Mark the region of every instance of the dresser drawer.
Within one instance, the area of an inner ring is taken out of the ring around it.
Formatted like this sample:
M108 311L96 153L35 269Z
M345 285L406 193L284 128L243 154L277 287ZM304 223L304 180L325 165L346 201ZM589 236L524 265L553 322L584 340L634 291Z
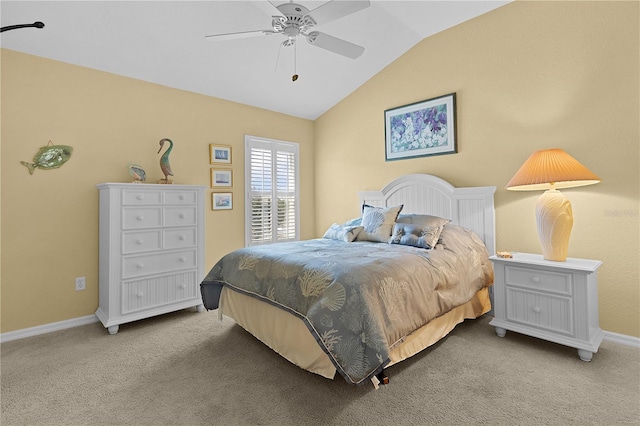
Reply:
M164 226L170 227L183 226L196 226L196 207L164 207Z
M187 271L176 274L153 278L131 281L126 281L122 283L122 294L121 315L129 314L134 312L169 304L184 300L196 298L198 289L196 275L196 271Z
M196 266L196 254L195 250L185 250L181 251L127 257L123 258L123 279L153 274L163 273L183 269L192 268Z
M183 190L179 191L169 191L165 192L164 197L164 204L175 205L195 205L197 201L197 191L187 190Z
M150 207L144 208L139 207L135 208L123 208L122 213L122 227L125 230L159 227L163 224L161 219L162 213L161 207Z
M161 233L158 229L154 231L130 232L123 233L122 242L122 253L127 254L151 251L161 249Z
M536 328L550 330L557 334L562 334L570 336L574 336L572 298L568 297L557 296L549 294L530 291L522 289L506 287L506 317L508 321L519 323Z
M182 229L167 230L163 231L163 247L166 249L173 249L196 246L197 241L196 232L197 234L196 228L180 228Z
M162 195L161 191L139 190L132 189L130 190L122 190L122 205L157 205L162 203Z
M505 284L508 286L516 286L538 291L545 291L570 296L572 293L572 285L571 274L559 272L542 270L530 268L511 266L505 266Z

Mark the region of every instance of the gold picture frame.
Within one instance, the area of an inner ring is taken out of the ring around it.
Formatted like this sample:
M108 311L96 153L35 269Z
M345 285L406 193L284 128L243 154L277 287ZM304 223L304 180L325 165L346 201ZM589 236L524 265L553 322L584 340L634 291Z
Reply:
M211 188L220 187L233 187L233 171L230 169L220 169L212 168L210 171L210 184Z
M232 164L232 146L213 144L209 144L210 158L210 164Z
M229 210L233 209L233 193L229 192L212 192L212 210Z

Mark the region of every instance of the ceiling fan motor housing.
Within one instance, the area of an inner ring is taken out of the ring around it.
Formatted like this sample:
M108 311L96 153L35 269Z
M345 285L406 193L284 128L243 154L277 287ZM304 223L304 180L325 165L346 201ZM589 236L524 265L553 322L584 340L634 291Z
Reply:
M307 15L309 11L306 7L293 3L284 3L276 8L282 13L283 16L273 16L272 24L274 31L281 32L288 37L294 37L316 25L315 21Z

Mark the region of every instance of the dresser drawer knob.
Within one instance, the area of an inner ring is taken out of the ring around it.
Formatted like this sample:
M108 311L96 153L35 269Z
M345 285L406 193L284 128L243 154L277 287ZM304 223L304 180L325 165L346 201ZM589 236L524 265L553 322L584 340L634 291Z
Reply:
M140 292L137 292L136 296L139 298L141 298L145 295L144 294L142 291L138 291Z
M184 241L185 240L185 236L183 235L179 235L178 238L180 241Z
M144 264L143 263L139 263L136 265L138 269L142 269L144 268Z
M533 276L531 280L535 283L540 283L540 278L536 276Z
M179 260L182 264L183 263L186 261L185 257L180 257Z
M144 199L144 195L140 194L136 196L137 201L138 200L142 200Z
M144 216L142 215L137 215L136 218L139 222L140 221L144 220Z
M179 216L180 219L184 219L185 218L185 214L184 213L180 213Z
M184 200L185 198L186 197L182 194L180 194L179 197L180 200Z
M186 289L186 284L183 283L178 286L182 289Z
M136 242L136 244L141 245L145 242L144 241L143 239L137 239Z
M541 308L537 306L533 307L532 309L535 313L539 313L541 312Z

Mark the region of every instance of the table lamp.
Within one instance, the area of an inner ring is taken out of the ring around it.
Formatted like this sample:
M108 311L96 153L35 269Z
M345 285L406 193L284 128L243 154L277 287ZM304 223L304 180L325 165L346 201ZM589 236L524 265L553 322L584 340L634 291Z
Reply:
M554 148L534 152L530 156L506 185L506 189L519 191L538 190L546 190L540 197L536 204L536 217L538 234L542 247L544 260L565 261L567 256L568 244L573 222L573 215L570 201L557 189L584 186L599 183L601 179L560 148Z

